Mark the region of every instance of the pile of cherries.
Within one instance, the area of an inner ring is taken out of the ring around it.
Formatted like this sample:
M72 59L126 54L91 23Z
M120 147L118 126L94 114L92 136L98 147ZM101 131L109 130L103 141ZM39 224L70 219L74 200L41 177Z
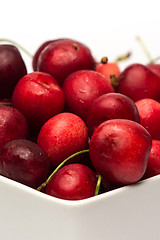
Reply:
M132 64L121 72L116 62L108 62L107 57L102 58L101 62L97 62L88 47L81 43L70 39L57 39L46 42L39 47L33 58L33 72L27 74L26 66L17 47L10 44L0 44L0 150L0 175L4 176L55 197L70 200L78 200L88 198L98 194L160 174L160 65L154 63L147 65L136 63Z

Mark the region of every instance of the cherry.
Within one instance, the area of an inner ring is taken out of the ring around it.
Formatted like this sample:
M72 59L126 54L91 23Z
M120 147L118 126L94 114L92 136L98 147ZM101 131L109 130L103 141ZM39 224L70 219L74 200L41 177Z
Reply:
M11 141L4 145L0 151L0 174L11 179L31 187L35 188L41 184L47 177L50 171L50 168L48 159L45 153L44 152L37 144L25 139L19 139Z
M96 170L105 178L114 183L118 185L124 185L134 183L141 179L146 169L149 155L151 148L152 140L150 135L146 129L142 126L136 122L130 120L122 119L113 119L106 121L99 125L93 134L90 141L89 150L91 160Z
M42 127L38 135L37 142L40 147L46 152L49 158L53 168L57 167L63 160L72 154L84 149L88 148L88 131L86 126L82 119L76 115L71 113L64 112L59 114L58 114L47 121Z
M143 125L148 131L154 140L155 139L160 140L160 103L152 99L146 98L147 99L142 99L136 102L136 106L137 106L140 117L140 121L141 125Z
M132 100L137 101L140 99L147 98L151 98L160 101L160 93L159 95L160 89L160 78L157 74L153 73L150 69L145 66L141 64L132 64L126 68L120 75L118 79L118 86L116 87L116 91L125 95L131 98Z
M87 124L89 132L90 137L91 136L97 127L103 122L110 119L129 119L137 122L140 123L140 119L138 111L136 106L134 102L128 97L122 94L116 93L109 93L101 96L94 100L92 104L90 106L88 112L87 120Z
M152 142L152 146L148 160L147 168L146 169L145 173L143 177L143 179L147 178L160 174L160 150L159 152L160 148L160 141L158 140L154 140L153 138Z
M8 142L15 139L22 138L27 138L28 134L28 127L27 122L25 118L20 111L10 106L0 105L0 148Z
M48 73L52 75L58 82L61 86L62 86L64 79L70 74L75 71L83 69L95 69L95 61L88 47L87 47L83 44L78 42L71 39L58 39L60 40L53 41L48 44L47 45L40 53L37 60L37 65L35 68L36 71L40 71Z
M33 72L26 75L20 79L15 88L13 94L12 98L12 102L13 106L20 110L24 115L32 127L38 129L50 118L59 113L63 111L64 105L65 100L63 91L54 78L50 75L45 73L39 72Z
M76 114L79 116L86 122L88 111L88 109L90 105L95 99L103 94L107 93L114 92L114 90L110 83L107 80L103 75L95 71L89 70L82 70L75 72L68 76L65 80L62 88L63 88L65 96L66 102L66 108L67 110Z
M96 71L99 72L104 75L109 82L112 83L111 79L114 74L115 77L119 77L120 73L120 70L118 65L116 64L118 63L112 62L108 62L108 58L107 57L103 57L101 60L101 62L96 64Z
M49 195L63 199L70 200L79 200L88 198L94 196L96 187L97 177L96 179L96 174L88 167L82 164L69 164L60 169L53 177L48 184L46 188L45 193Z
M6 98L10 98L11 97L15 86L21 77L22 78L27 72L26 67L21 55L19 51L15 46L6 44L1 44L0 47L0 87L1 85L0 92L0 99Z

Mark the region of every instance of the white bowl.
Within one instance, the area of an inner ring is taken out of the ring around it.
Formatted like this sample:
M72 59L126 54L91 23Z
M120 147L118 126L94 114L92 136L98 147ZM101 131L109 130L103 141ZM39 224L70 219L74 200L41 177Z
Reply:
M4 177L0 176L0 239L5 240L90 240L156 240L160 239L159 223L160 219L160 176L156 176L132 185L120 188L85 200L73 201L63 200L52 197Z

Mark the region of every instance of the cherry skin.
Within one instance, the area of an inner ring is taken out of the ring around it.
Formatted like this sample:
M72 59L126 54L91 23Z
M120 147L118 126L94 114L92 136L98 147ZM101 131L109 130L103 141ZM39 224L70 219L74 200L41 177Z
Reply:
M146 98L147 99L142 99L136 102L136 106L137 106L140 117L140 121L141 125L145 127L148 131L154 140L155 139L160 140L160 103L152 99Z
M96 64L96 71L99 72L104 75L109 82L111 82L111 76L113 76L113 75L118 78L120 74L120 70L118 65L116 63L112 62L108 62L108 58L104 57L101 60L101 62Z
M50 167L48 159L45 153L44 152L37 144L25 139L19 139L8 142L5 146L4 144L3 148L0 151L0 174L6 177L26 185L31 187L34 188L38 187L47 177L50 171Z
M20 110L24 115L32 127L38 129L50 118L59 113L63 111L64 105L65 100L63 91L54 78L50 75L45 73L37 72L33 72L26 75L21 79L20 79L15 88L13 94L12 98L12 102L13 106Z
M25 118L20 111L10 106L8 106L0 105L0 148L6 144L8 142L15 139L22 138L27 138L28 136L28 126L27 122Z
M51 74L58 81L59 85L61 85L62 87L63 82L68 75L78 70L85 69L95 69L95 61L88 47L87 47L83 44L78 42L71 39L58 39L60 40L53 41L47 45L39 55L38 59L37 60L37 66L35 70L45 72Z
M155 73L159 75L160 77L160 64L159 64L151 63L153 64L148 64L147 67Z
M148 160L147 168L143 177L143 179L153 177L151 176L155 176L159 174L160 174L160 141L158 140L154 140L153 138L152 142L152 146Z
M110 83L107 80L103 75L95 71L89 70L81 70L76 72L75 72L70 75L66 78L62 87L65 95L66 103L66 109L71 112L76 114L79 116L86 122L89 107L92 102L98 97L106 93L114 92L114 90Z
M93 102L90 106L88 111L87 122L88 129L89 131L89 135L91 136L97 127L103 122L110 119L128 119L140 123L140 119L138 111L136 106L133 100L122 94L116 93L110 93L102 95L95 100Z
M46 194L59 198L67 200L80 200L88 198L94 196L96 187L96 182L97 182L96 178L96 174L88 167L82 164L69 164L60 169L52 178L48 184L45 191Z
M90 143L89 149L90 157L94 167L102 176L115 184L120 185L124 185L134 183L141 179L146 169L149 155L151 148L152 140L150 135L146 129L142 126L136 122L130 120L122 119L113 119L104 122L97 127L91 138Z
M75 114L65 112L57 115L48 120L42 127L38 135L37 142L40 147L46 152L49 158L53 168L57 167L61 162L74 153L88 148L88 131L86 126L83 120Z
M120 74L120 75L118 79L118 86L116 87L116 91L125 95L131 98L132 100L137 101L144 98L151 98L160 101L160 93L159 95L160 89L160 77L145 66L141 64L133 64L129 66Z
M4 44L5 45L0 45L0 87L1 85L0 92L0 99L6 98L10 98L11 97L15 86L21 77L22 78L27 72L26 67L21 55L19 51L15 46Z

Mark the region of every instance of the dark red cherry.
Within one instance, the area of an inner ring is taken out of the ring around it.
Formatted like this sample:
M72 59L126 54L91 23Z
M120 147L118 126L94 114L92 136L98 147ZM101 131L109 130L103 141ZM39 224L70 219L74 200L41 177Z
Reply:
M47 156L44 152L37 144L25 139L18 139L7 143L8 144L4 145L0 152L0 174L6 177L19 182L28 186L35 188L39 186L43 181L45 181L48 176L50 169L50 167Z
M7 98L11 97L15 86L21 77L23 77L27 72L25 64L19 51L15 46L11 45L3 44L5 45L0 45L0 99Z

